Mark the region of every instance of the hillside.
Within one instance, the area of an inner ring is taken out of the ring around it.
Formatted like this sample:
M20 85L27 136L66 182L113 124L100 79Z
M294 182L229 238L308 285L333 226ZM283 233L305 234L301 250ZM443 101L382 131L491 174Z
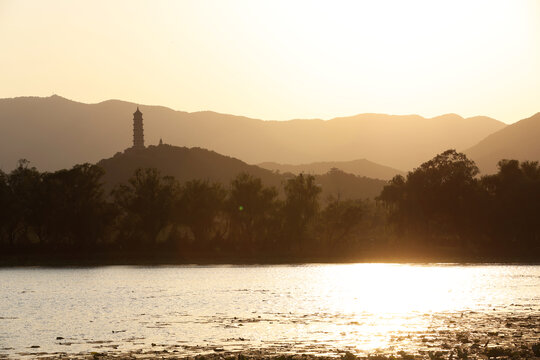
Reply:
M129 149L110 158L101 160L97 164L105 170L104 182L109 189L120 183L125 183L133 174L137 168L156 168L164 175L173 176L182 183L191 180L200 179L227 185L240 173L244 172L262 179L266 185L279 187L284 177L280 175L254 165L249 165L237 159L219 154L215 152L200 148L190 148L167 145L159 145L157 146L150 146L142 150L137 151Z
M130 149L106 159L101 160L96 164L105 169L104 181L106 190L109 191L117 185L126 182L133 174L137 168L157 168L161 174L173 176L182 183L189 180L200 179L221 183L226 186L240 173L244 172L261 179L266 186L274 186L279 189L292 174L280 174L252 165L247 164L237 159L219 154L205 149L180 147L168 145L159 145L136 151ZM330 197L348 199L356 199L373 198L379 194L386 182L381 180L360 177L339 171L332 171L326 174L316 176L316 181L322 188L321 200L325 200Z
M138 105L143 113L146 145L157 144L161 137L167 143L181 146L206 148L253 164L268 161L283 163L308 163L318 161L348 161L361 158L403 170L408 170L429 159L435 154L450 148L461 150L470 147L488 135L504 127L504 123L485 117L463 118L454 114L427 119L417 115L400 116L377 114L365 114L328 120L310 120L266 121L205 111L190 113L172 110L166 107ZM27 97L0 99L0 169L11 170L19 158L26 158L40 170L54 170L71 166L76 163L94 162L130 147L132 142L132 115L138 104L115 100L110 100L95 104L87 104L71 101L56 95L47 98Z
M347 173L337 169L333 169L326 173L321 175L315 175L316 182L322 189L321 198L324 202L333 199L364 199L368 198L372 199L378 196L387 182L382 180L363 177Z
M272 162L264 162L257 165L266 169L283 173L288 172L295 174L303 173L314 174L325 174L333 168L335 168L351 174L378 179L389 180L399 174L403 175L406 174L402 171L385 166L377 164L365 159L359 159L351 161L315 162L313 163L296 165L286 164L280 164Z
M483 173L493 173L497 171L497 162L502 159L516 159L522 161L540 161L540 143L538 139L540 138L540 112L531 117L519 121L500 130L488 136L477 144L464 152L475 161Z

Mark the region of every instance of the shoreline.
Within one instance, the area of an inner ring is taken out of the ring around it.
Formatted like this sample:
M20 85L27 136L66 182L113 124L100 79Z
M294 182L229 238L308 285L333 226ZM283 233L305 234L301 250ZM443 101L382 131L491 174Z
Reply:
M472 256L468 257L456 256L416 256L400 255L330 256L276 256L272 255L266 256L227 256L229 255L211 257L188 254L184 256L173 256L169 253L141 254L102 253L84 254L62 253L50 254L13 254L0 256L0 268L27 267L90 267L113 266L245 266L299 265L320 264L390 263L397 264L431 264L482 265L540 265L540 261L536 257L530 258L505 258Z
M0 359L28 359L26 358L49 360L71 359L76 360L105 360L114 359L118 360L147 359L207 360L334 360L338 359L345 360L414 360L427 359L431 360L474 359L540 359L540 342L535 343L524 343L513 346L491 346L487 343L483 345L473 346L460 345L453 347L449 345L447 349L409 351L397 349L393 351L374 351L368 352L362 351L330 349L325 353L289 351L277 351L269 349L247 349L239 351L228 351L221 347L207 348L200 352L188 355L170 346L162 349L155 343L150 349L139 349L127 351L116 351L112 350L90 351L76 353L60 352L51 353L41 352L19 352L15 358L0 353Z
M431 360L474 359L540 359L540 313L533 311L527 313L509 314L488 320L483 317L470 321L466 320L468 316L475 316L474 311L464 317L457 314L450 315L444 323L448 326L441 327L436 325L425 330L395 333L390 332L389 336L381 347L366 347L361 343L366 340L366 336L360 336L350 344L341 344L333 340L298 340L269 341L236 337L215 341L206 340L200 344L169 338L158 341L138 336L114 340L114 335L108 339L86 341L72 337L56 337L55 345L37 344L18 349L3 345L0 349L0 359L45 359L52 360L69 359L102 360L115 359L164 359L199 360L394 360L408 360L427 359ZM251 323L239 319L238 322ZM112 333L124 333L125 330Z
M196 262L75 262L67 262L63 263L57 262L38 262L26 263L4 262L0 261L0 269L33 268L94 268L115 266L140 267L235 267L298 266L321 265L341 265L364 264L384 264L407 265L415 265L420 266L424 265L459 266L540 266L539 262L495 261L439 261L435 260L417 261L376 260L354 261L319 261L315 260L311 261L307 261L295 262Z

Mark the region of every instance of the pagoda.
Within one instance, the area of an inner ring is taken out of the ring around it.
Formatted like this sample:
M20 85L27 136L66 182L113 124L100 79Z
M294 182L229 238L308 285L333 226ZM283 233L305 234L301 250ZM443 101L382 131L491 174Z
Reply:
M143 122L142 111L141 113L139 109L138 106L136 111L133 115L133 148L136 149L142 149L145 147L144 144L144 135Z

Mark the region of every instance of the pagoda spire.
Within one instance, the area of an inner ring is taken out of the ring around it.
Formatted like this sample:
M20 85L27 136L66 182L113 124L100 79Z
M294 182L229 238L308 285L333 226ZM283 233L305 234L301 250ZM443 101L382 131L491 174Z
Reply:
M133 116L133 148L137 149L141 149L145 147L144 144L144 137L143 120L142 113L137 106L137 110L134 112Z

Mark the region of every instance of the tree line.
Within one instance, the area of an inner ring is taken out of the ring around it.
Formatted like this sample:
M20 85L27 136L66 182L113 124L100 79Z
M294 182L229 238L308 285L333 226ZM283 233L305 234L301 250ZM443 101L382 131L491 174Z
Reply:
M9 262L55 259L64 262L93 259L98 262L141 262L151 259L156 262L266 262L396 260L454 261L471 260L516 260L537 261L540 248L540 168L537 162L500 161L498 173L480 177L477 166L463 154L448 150L403 176L394 177L375 200L321 199L321 188L311 175L300 174L285 181L280 189L265 186L260 179L244 173L239 174L229 185L198 180L179 183L175 178L161 175L156 169L138 169L128 181L106 194L102 182L104 171L97 165L85 164L54 172L39 172L23 159L11 173L0 172L0 256Z
M157 256L188 261L192 258L205 261L287 261L310 256L337 254L354 229L364 225L360 222L368 212L370 201L330 199L323 209L320 204L321 189L313 176L302 174L288 179L281 190L265 186L261 180L242 172L227 186L202 180L189 181L182 184L172 177L162 175L155 169L138 169L126 184L118 185L109 195L104 192L101 180L104 172L99 166L89 164L77 165L70 169L41 173L23 159L10 174L0 172L0 248L3 254L38 254L50 256L61 254L108 254L114 257L133 256L137 259L147 256Z
M540 261L540 168L537 162L510 160L501 160L498 164L498 173L491 175L479 176L479 168L463 154L451 149L438 155L430 161L424 163L405 177L395 176L384 189L378 198L388 209L389 222L393 225L396 236L400 238L404 245L415 249L429 247L436 247L450 251L456 251L463 256L470 254L479 254L491 259L522 259L530 261Z

